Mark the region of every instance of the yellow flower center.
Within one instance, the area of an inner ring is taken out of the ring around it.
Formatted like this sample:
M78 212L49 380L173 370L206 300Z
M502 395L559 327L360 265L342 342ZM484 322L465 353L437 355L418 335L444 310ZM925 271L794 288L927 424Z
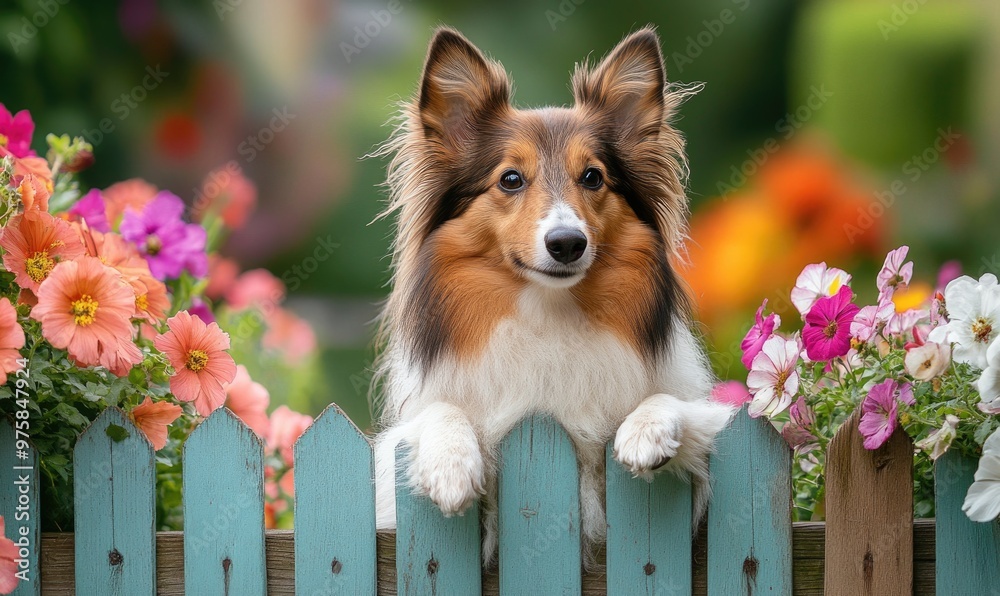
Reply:
M147 237L146 244L146 251L148 255L154 256L158 254L162 248L162 241L155 235L151 235Z
M88 326L94 322L95 316L99 305L97 301L87 294L83 294L80 298L72 302L71 307L71 312L74 316L75 323L80 326L84 327Z
M992 322L984 318L980 318L973 322L971 329L975 339L975 341L982 343L988 343L992 334L993 328L991 323Z
M144 311L148 310L148 300L147 295L143 294L144 295L138 295L135 300L135 305L137 310Z
M185 366L186 368L195 372L198 372L206 367L209 359L208 355L205 351L196 349L188 351Z
M835 337L837 333L838 328L838 324L836 320L834 320L829 322L823 331L825 337L829 339Z
M8 145L9 139L6 135L0 134L0 146L5 147Z
M775 388L776 392L781 393L784 391L785 384L790 374L785 370L778 371L777 379L775 384Z
M48 275L55 266L55 261L50 257L46 251L36 252L36 253L25 261L25 267L27 275L36 283L42 282Z

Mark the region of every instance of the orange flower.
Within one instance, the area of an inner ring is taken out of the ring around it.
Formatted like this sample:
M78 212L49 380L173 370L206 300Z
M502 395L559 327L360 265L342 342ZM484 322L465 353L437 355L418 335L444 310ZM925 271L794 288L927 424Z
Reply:
M264 437L268 434L270 423L266 411L270 400L268 390L259 383L252 381L246 368L242 365L237 365L235 379L226 387L227 395L226 406L259 436Z
M287 465L293 465L293 448L296 441L313 422L310 416L295 412L286 406L282 404L272 412L270 420L270 431L267 438L267 445L269 449L280 452Z
M154 340L154 346L165 354L176 371L170 382L170 389L177 398L183 401L193 401L196 409L200 415L207 416L224 403L226 396L224 385L233 381L236 374L236 364L226 351L230 346L229 336L215 323L207 325L198 317L193 317L185 310L167 320L168 333L159 335Z
M101 262L116 269L131 286L135 294L135 311L133 317L155 325L165 317L170 305L165 284L153 276L145 259L141 256L136 247L116 233L102 233L94 231L88 231L83 235L88 254L99 258Z
M0 300L0 385L7 383L7 375L22 368L17 362L21 357L19 350L25 345L25 336L22 328L18 322L16 309L6 297Z
M4 519L0 515L0 594L9 594L14 591L17 587L19 580L16 574L18 571L17 559L20 558L18 554L19 550L17 546L11 539L6 537Z
M12 218L0 239L0 245L6 252L3 258L4 266L15 275L15 280L18 285L37 293L40 284L47 278L58 263L63 260L72 260L84 254L84 248L78 235L70 224L45 212L32 210Z
M131 366L124 367L126 362L133 364L141 361L141 352L130 342L132 329L129 319L134 309L134 292L115 270L104 265L96 258L84 256L76 260L63 262L56 266L37 292L38 304L32 309L31 316L41 323L43 336L56 348L66 349L74 360L85 366L103 365L120 375L127 373Z
M134 178L113 184L102 192L105 203L108 222L114 227L126 209L130 208L138 212L149 203L158 192L157 188L151 184L139 178Z
M133 408L130 415L135 424L147 437L155 450L160 450L166 445L168 433L168 426L176 420L182 413L182 407L165 401L154 402L147 395L142 403Z
M21 198L25 212L34 209L40 211L48 211L48 201L51 193L46 185L48 181L34 174L30 173L22 177L19 187Z
M209 263L209 283L205 290L205 295L213 300L217 300L223 297L235 283L239 272L239 266L235 261L213 254L208 257Z

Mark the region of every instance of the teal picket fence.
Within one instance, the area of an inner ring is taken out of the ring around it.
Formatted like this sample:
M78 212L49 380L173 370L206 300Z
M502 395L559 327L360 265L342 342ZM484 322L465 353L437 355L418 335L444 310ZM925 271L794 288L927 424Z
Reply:
M937 464L937 522L916 520L892 560L870 559L872 547L862 544L825 550L823 523L791 523L790 451L769 424L740 413L724 433L710 462L715 495L700 531L692 534L692 489L685 479L662 473L651 483L630 477L607 452L606 497L608 540L590 567L583 569L577 466L572 444L560 426L547 417L526 419L509 434L500 450L498 485L499 563L483 571L478 506L459 517L445 518L427 499L412 495L403 483L397 483L397 532L376 532L372 443L337 407L329 406L295 445L295 531L264 530L263 450L261 440L227 409L216 411L194 431L184 446L184 533L155 531L155 460L151 446L119 409L107 409L79 439L75 449L75 534L39 534L37 458L16 456L14 428L0 421L0 513L7 522L7 535L23 542L26 576L14 594L142 595L147 594L231 595L486 594L590 594L653 595L820 594L832 574L857 574L861 593L867 576L900 573L898 593L1000 596L1000 526L967 521L959 509L976 464L950 453ZM111 423L128 429L129 438L115 442L104 432ZM910 462L888 462L876 452L877 464L905 475ZM888 528L878 552L892 551L893 535Z

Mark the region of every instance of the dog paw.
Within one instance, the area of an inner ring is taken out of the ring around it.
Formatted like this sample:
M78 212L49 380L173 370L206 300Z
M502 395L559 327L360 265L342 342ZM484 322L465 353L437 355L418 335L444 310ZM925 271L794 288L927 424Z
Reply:
M468 441L451 443L430 448L423 442L411 468L411 482L418 492L430 498L446 517L463 514L484 491L484 465L478 445L473 439L471 446Z
M618 429L614 444L614 457L634 476L641 477L647 480L652 480L653 472L668 463L677 453L680 443L676 439L680 435L678 426L675 421L654 415L650 412L636 411L629 415Z

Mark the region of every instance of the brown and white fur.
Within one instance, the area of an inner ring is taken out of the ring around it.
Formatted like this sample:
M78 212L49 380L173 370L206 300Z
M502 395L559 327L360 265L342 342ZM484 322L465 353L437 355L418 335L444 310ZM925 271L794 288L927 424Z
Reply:
M572 78L574 106L523 110L511 106L511 85L504 70L454 30L440 29L431 42L417 98L405 106L399 127L383 150L392 157L387 178L392 200L386 213L397 213L393 288L382 321L384 349L379 370L384 403L376 451L377 524L384 528L395 527L394 453L400 442L409 446L406 474L413 489L429 497L446 515L461 514L478 498L483 498L484 558L489 562L496 548L496 473L498 444L519 420L536 412L553 416L571 436L579 462L583 534L591 545L604 540L604 445L613 438L615 459L635 475L650 478L657 468L689 472L696 484L696 519L709 496L707 461L716 433L729 421L731 409L708 401L712 378L698 342L690 330L685 292L671 264L683 247L686 213L684 140L669 121L689 91L668 86L658 38L648 27L625 38L597 67L579 66ZM568 234L577 244L554 244L551 238Z

